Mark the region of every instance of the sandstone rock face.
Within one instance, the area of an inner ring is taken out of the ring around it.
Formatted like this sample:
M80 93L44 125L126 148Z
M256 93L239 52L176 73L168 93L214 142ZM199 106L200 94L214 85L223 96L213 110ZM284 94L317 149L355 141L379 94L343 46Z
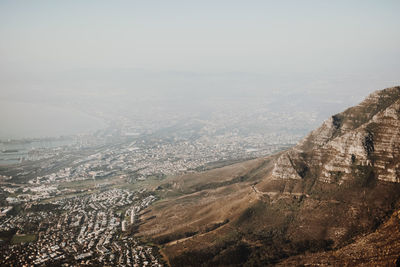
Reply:
M290 153L284 153L284 154L280 156L274 166L274 168L272 172L272 178L275 179L300 179L302 178L299 173L295 170L291 157Z
M282 154L275 164L272 174L273 179L301 179L307 175L316 176L319 181L340 184L349 179L368 174L373 178L385 181L399 183L400 179L400 87L393 87L373 93L360 104L334 116L324 122L321 127L313 131L294 148Z

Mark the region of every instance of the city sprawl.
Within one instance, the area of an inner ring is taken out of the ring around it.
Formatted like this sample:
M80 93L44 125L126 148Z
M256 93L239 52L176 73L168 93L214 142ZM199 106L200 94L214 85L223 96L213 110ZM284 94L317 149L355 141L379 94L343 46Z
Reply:
M8 164L0 166L0 251L0 265L19 266L164 266L165 263L159 253L159 248L148 241L136 236L144 209L159 199L157 186L161 180L191 172L195 172L218 167L242 160L266 155L289 147L301 137L301 133L291 133L287 132L275 133L248 130L244 133L232 127L216 127L206 123L202 125L190 123L171 127L160 126L144 130L133 128L126 123L90 134L42 140L12 140L4 141L2 154L3 160L11 160ZM32 145L42 142L52 144L35 149Z

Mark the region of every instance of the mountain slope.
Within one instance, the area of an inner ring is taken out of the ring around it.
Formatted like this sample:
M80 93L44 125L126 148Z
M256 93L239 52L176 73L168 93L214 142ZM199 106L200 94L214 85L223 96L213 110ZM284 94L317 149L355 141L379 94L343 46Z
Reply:
M333 116L291 149L272 156L238 164L199 174L177 177L160 186L158 192L164 198L143 214L139 234L162 246L162 251L173 266L259 266L278 263L291 256L322 251L340 251L362 235L372 233L390 217L394 210L399 209L400 189L400 87L394 87L375 92L358 105Z
M335 251L331 251L297 256L292 257L279 263L278 266L304 266L304 265L319 266L400 266L400 241L400 210L396 210L389 219L384 223L374 232L366 235L359 236L354 242Z

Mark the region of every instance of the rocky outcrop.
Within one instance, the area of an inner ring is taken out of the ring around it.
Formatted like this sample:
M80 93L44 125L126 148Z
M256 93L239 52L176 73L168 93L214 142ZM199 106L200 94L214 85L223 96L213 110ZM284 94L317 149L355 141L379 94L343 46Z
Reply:
M273 179L300 179L309 176L314 176L320 181L328 183L336 183L340 184L372 170L370 174L379 180L394 182L400 182L400 87L394 87L375 92L357 106L350 108L343 112L333 116L323 123L321 127L313 131L294 148L281 155L277 161L272 172ZM297 166L301 166L302 172L301 176Z
M271 175L273 179L300 179L302 178L300 174L296 171L293 161L292 161L290 153L285 153L279 157L274 165L274 167Z

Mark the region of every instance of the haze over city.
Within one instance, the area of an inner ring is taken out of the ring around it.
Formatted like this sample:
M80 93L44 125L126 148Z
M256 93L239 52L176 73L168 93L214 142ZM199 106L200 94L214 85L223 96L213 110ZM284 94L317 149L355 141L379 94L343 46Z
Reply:
M235 96L245 106L251 106L253 99L265 99L265 107L271 99L284 105L296 98L300 109L311 109L320 114L322 102L333 102L337 104L319 117L318 123L329 114L356 103L376 88L388 87L398 83L400 38L397 11L400 4L396 1L377 2L373 1L309 1L299 3L295 1L203 1L199 2L175 1L162 2L116 1L65 1L61 2L45 1L1 1L0 6L0 51L1 125L0 138L38 137L77 133L104 127L105 119L100 112L114 119L124 110L124 114L157 113L156 105L165 110L179 109L178 113L202 113ZM143 105L139 112L131 107Z

